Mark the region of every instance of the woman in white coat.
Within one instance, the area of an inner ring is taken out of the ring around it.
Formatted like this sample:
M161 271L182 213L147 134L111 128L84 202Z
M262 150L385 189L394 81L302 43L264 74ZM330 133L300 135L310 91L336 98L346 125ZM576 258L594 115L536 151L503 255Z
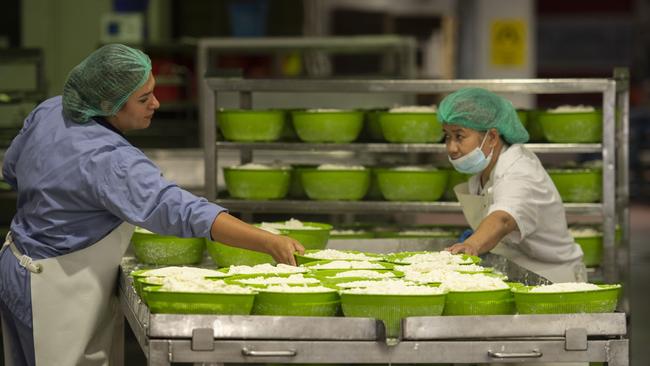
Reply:
M554 282L572 282L585 280L585 270L582 260L583 253L568 231L564 207L558 192L549 176L536 155L522 145L530 137L519 120L514 108L509 101L487 90L479 88L463 88L447 96L439 106L438 115L445 132L445 142L450 162L458 172L473 174L469 181L454 188L466 219L474 231L464 242L455 244L447 249L453 253L464 253L475 255L490 252L504 256L517 264Z

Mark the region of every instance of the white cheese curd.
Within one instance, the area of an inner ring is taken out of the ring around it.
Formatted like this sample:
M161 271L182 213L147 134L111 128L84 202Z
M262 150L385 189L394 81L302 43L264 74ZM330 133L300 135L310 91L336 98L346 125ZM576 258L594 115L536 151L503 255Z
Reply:
M245 284L264 285L291 284L297 285L310 284L317 284L321 282L314 278L307 278L300 274L295 274L288 277L258 277L246 279L243 279L236 281Z
M229 167L232 169L243 170L287 170L292 168L290 166L282 165L271 165L255 163L247 163L247 164Z
M228 268L227 275L252 274L287 274L304 273L308 271L306 268L300 267L296 267L288 265L282 264L277 264L277 267L267 263L253 266L232 266Z
M400 262L412 264L419 263L432 262L446 264L456 264L471 263L471 259L467 258L467 259L460 255L454 255L447 251L440 251L438 252L432 252L416 254L400 259Z
M345 271L337 273L332 277L337 278L352 278L350 277L363 278L375 279L384 278L394 278L395 274L391 272L379 272L371 270L351 270L349 271Z
M389 110L389 113L436 113L437 109L435 105L430 105L432 106L400 106L394 107Z
M532 293L548 293L565 292L588 291L592 291L601 289L600 287L594 284L588 283L566 282L568 283L557 283L549 285L545 285L532 288L529 292Z
M332 164L331 164L322 164L317 167L317 170L325 171L334 170L347 170L345 171L354 170L363 170L367 169L363 166L355 165Z
M413 271L404 271L404 279L410 281L418 283L441 283L453 278L459 277L460 273L453 271L445 269L438 269L425 272Z
M152 269L142 273L144 275L150 277L219 277L224 277L227 275L222 272L214 270L207 269L194 267L188 267L170 266L156 269Z
M323 264L319 264L307 266L311 269L387 269L379 263L375 263L368 261L345 261L339 260Z
M165 277L157 277L153 276L151 277L146 277L141 281L143 282L150 285L162 285L164 281Z
M344 112L348 112L349 110L340 109L326 108L318 108L314 109L308 109L307 112L312 113L333 113Z
M508 289L509 285L499 278L477 274L461 274L458 276L453 276L448 278L443 281L441 286L449 291L454 292L481 291L497 290L502 289Z
M310 258L315 258L323 260L351 260L378 261L382 259L381 257L375 257L369 256L363 253L350 253L342 251L331 249L319 250L321 251L306 254L304 255Z
M431 166L399 166L401 167L396 167L389 169L393 171L412 172L422 172L431 171L435 171L439 170L435 167Z
M602 236L602 232L593 228L589 227L570 227L569 230L570 234L575 238L594 237L598 236Z
M359 286L347 288L341 291L341 293L379 295L438 295L446 293L445 289L435 287L419 285L414 283L398 280L384 280L380 281L358 281L361 282L367 282L365 287L361 287ZM339 284L339 287L344 287L343 284Z
M256 292L252 289L234 285L230 285L221 280L208 280L201 278L194 278L190 279L184 278L177 278L165 277L160 291L171 292L215 293L236 294L251 294Z
M470 273L472 272L476 273L485 272L491 272L491 269L479 265L473 264L467 264L463 265L448 265L447 268L448 269L459 272L466 272Z
M562 105L555 108L546 110L549 113L573 113L592 112L596 110L593 106L579 105Z
M334 292L337 290L322 286L291 286L284 284L280 285L273 285L258 291L265 292L273 292L296 293L315 293Z
M322 228L311 226L305 225L300 221L296 219L292 218L290 220L283 222L274 223L264 222L261 223L260 227L264 229L269 228L277 230L287 229L294 230L319 230Z

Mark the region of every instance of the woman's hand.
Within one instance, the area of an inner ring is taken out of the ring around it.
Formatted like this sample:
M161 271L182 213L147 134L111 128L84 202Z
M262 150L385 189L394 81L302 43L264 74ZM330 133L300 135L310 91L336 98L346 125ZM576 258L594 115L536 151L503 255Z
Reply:
M465 243L457 243L445 249L453 254L464 253L469 255L478 256L479 254L479 250L475 247L469 244Z
M277 235L273 235L273 240L269 244L266 251L273 257L276 262L296 266L296 263L294 253L304 254L304 247L296 240L287 236Z

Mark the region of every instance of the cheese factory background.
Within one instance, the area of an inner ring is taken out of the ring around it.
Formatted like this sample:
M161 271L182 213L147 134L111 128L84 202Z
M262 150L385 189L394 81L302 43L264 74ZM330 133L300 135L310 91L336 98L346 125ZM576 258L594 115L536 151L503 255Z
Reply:
M127 0L4 0L0 14L0 150L2 157L30 111L45 99L59 95L70 70L93 51L108 43L123 43L143 50L151 59L156 85L155 93L161 105L148 129L126 133L127 139L152 159L161 169L166 178L199 195L207 195L203 144L206 131L200 122L203 90L198 76L207 69L211 75L267 79L501 79L524 78L612 78L616 67L629 69L629 185L630 219L629 246L621 273L628 274L630 358L631 365L646 365L650 360L642 346L650 339L650 322L643 305L649 299L645 290L650 252L644 240L650 215L650 152L648 134L650 95L647 82L650 65L648 31L650 4L642 0L609 1L511 0L346 1L342 0L225 0L221 1ZM328 149L304 151L267 150L253 154L245 150L217 148L217 199L226 197L226 179L221 168L236 165L252 157L255 163L270 164L280 161L293 165L341 164L406 166L427 165L450 167L444 154L425 155L390 151L379 156L360 149L349 151ZM253 109L277 108L290 112L301 108L379 110L392 107L438 105L446 93L361 93L349 94L324 91L310 93L288 91L253 94ZM301 214L296 208L252 210L243 204L230 210L246 222L284 220L295 216L307 221L329 222L344 228L361 220L391 229L411 224L467 225L461 213L403 211L399 214L371 210L360 219L358 213L309 210ZM502 93L521 111L543 110L565 105L603 107L602 94L550 94ZM16 196L8 185L0 194L0 224L4 236L15 212ZM598 152L590 155L566 153L545 155L543 160L553 169L570 160L577 164L598 158ZM126 329L126 366L147 363L127 324ZM241 101L237 92L219 93L218 108L239 109ZM366 126L358 141L367 142L373 138ZM580 223L583 218L568 211L569 221ZM208 50L210 57L201 59L201 48ZM304 43L300 37L319 37Z

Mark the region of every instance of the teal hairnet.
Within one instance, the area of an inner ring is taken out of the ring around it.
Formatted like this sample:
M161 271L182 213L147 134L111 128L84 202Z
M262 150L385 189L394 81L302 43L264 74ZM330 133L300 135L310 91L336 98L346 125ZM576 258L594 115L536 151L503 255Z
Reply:
M71 70L64 85L63 92L63 110L64 116L78 123L84 123L96 116L111 116L116 114L122 107L130 95L147 81L151 70L151 62L148 56L139 50L119 44L110 44L99 48Z
M486 131L492 128L497 129L502 137L510 144L527 142L530 136L519 119L515 109L510 101L485 89L469 87L460 89L444 98L438 108L438 119L444 124L452 124L480 131Z

